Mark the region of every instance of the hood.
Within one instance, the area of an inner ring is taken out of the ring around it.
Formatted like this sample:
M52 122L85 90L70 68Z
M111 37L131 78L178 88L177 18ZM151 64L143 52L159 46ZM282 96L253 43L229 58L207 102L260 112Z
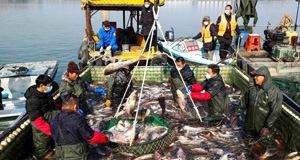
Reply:
M37 90L37 86L35 85L31 86L26 90L26 91L24 95L25 98L28 99L32 97L45 97L49 94L45 93L42 93Z
M264 80L262 87L264 90L268 90L273 84L272 82L272 78L270 74L269 69L265 66L263 66L252 72L249 73L253 76L254 85L255 83L254 76L257 75L261 75L265 77Z
M62 76L61 77L62 80L66 82L71 83L72 81L73 80L69 79L68 74L68 72L64 72Z

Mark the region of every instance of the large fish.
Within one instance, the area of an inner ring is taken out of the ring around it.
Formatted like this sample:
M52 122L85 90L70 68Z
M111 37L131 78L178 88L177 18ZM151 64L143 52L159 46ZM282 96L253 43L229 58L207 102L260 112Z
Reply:
M186 113L185 109L186 105L185 96L180 90L176 90L176 95L177 93L176 100L177 102L182 111L182 112Z
M115 116L117 119L117 117L126 113L129 115L131 115L135 108L135 106L137 99L137 92L135 89L130 95L127 100L126 103L123 104L124 108L124 109Z
M123 62L120 58L119 60L120 61L115 63L113 62L111 63L104 68L103 73L104 75L108 75L113 73L117 71L126 66L128 66L144 58L145 57L141 56L140 57L134 60L129 59L129 60Z
M165 102L165 98L163 94L160 94L158 98L159 103L162 109L162 112L160 117L161 119L164 118L165 109L166 103Z

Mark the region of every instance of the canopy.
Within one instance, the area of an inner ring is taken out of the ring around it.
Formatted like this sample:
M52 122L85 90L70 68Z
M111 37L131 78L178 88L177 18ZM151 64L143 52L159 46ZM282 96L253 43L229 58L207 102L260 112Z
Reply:
M104 9L105 10L132 10L141 9L144 3L144 0L82 0L82 4L84 5L88 4L90 6L94 9L100 10ZM159 6L163 6L165 1L166 0L160 0L159 2ZM154 0L150 0L150 3L151 1L154 5Z

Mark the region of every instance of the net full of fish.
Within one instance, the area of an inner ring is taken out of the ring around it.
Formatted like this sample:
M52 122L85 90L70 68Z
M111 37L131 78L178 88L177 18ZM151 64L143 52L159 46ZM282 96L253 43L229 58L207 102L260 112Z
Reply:
M130 139L133 134L134 136L134 142L137 143L147 142L161 137L167 133L168 129L167 127L159 126L156 125L152 126L148 124L147 125L141 124L136 125L136 127L135 131L132 124L133 123L127 120L123 121L124 120L120 120L116 125L110 128L107 132L112 134L110 141L120 143L130 143Z
M159 116L168 123L175 132L176 137L173 143L166 147L149 154L142 155L138 157L134 155L126 153L110 153L108 159L126 159L125 157L132 159L189 159L241 159L249 159L249 147L244 144L240 135L242 129L231 125L228 118L233 113L228 113L220 125L216 126L208 126L204 123L200 123L195 113L194 109L188 102L187 97L185 97L186 105L182 107L178 103L174 101L172 94L167 84L164 84L156 84L152 85L146 84L144 88L144 92L141 98L140 110L150 110L149 114ZM129 143L129 138L134 133L134 143L140 143L152 140L159 137L163 136L168 129L160 126L152 126L143 123L141 118L139 125L138 123L135 132L132 127L132 121L124 120L119 121L115 126L111 127L108 131L112 133L111 141L122 143ZM99 125L101 126L102 122L107 122L114 119L114 114L111 109L105 106L105 100L94 105L95 112L92 114L86 117L89 124L93 129L99 129ZM236 107L241 97L242 92L229 85L225 85L230 98L229 110L231 112L232 108ZM199 101L194 101L199 111L200 115L204 118L208 115L208 109L207 102ZM262 158L276 156L280 155L281 151L266 151ZM285 159L291 159L297 157L298 154L287 154L280 158L291 156ZM119 115L121 118L130 116L124 107L120 112L124 111L124 114ZM190 114L184 114L182 108L183 108ZM133 88L138 91L140 87ZM135 110L135 106L130 112Z

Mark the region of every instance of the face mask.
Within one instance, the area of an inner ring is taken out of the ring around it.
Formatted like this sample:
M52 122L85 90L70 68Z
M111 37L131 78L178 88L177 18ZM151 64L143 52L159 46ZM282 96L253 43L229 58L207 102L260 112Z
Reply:
M230 14L230 10L225 10L225 14L229 15Z
M205 77L207 78L205 79L210 79L211 77L207 72Z
M106 33L107 32L111 29L105 29Z
M183 68L177 67L179 71L182 70L182 69Z
M208 22L206 21L205 20L204 25L208 25Z
M144 4L145 8L149 8L151 6L149 5L145 5Z
M48 89L43 92L47 93L50 93L53 87L51 86L47 88Z

